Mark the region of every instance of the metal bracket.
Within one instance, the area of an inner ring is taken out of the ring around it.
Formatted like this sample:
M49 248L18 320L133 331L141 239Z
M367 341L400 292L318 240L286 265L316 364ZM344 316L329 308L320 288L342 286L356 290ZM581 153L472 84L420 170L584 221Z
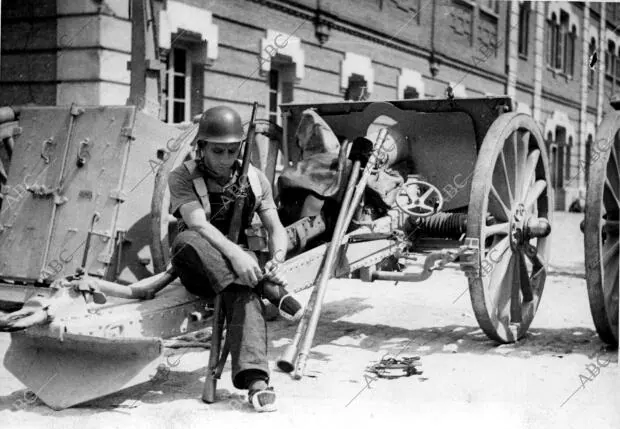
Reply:
M127 137L128 139L135 140L134 132L133 131L133 127L122 127L120 131L121 136Z
M86 164L87 160L87 156L89 159L90 155L89 153L86 149L85 151L86 147L90 144L90 142L89 138L86 138L80 142L77 155L77 161L76 163L79 168L83 167Z
M56 143L52 137L49 138L43 141L42 145L41 156L47 165L50 161L48 147L51 146L55 145Z
M110 192L109 197L116 200L121 203L125 202L126 201L128 197L127 193L123 191L118 189L115 189Z
M85 111L85 109L77 106L78 105L73 104L71 105L70 114L73 116L78 116L84 113Z
M464 258L461 258L460 264L461 268L464 272L467 277L477 277L480 266L478 257L479 253L479 248L480 240L477 238L465 238L465 243L459 248L464 250L463 254Z

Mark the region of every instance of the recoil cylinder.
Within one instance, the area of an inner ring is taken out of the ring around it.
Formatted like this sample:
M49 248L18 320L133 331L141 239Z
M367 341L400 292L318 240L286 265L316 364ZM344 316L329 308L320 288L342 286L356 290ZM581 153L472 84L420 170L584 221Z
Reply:
M407 220L404 229L405 234L411 238L416 238L423 235L428 237L458 239L467 231L467 213L443 213L437 213L425 218L410 216Z

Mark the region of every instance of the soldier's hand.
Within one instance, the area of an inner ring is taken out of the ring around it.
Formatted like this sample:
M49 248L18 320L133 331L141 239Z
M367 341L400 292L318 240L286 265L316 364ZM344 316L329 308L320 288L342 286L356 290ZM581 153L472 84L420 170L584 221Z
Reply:
M263 276L262 272L256 260L251 255L240 249L230 260L234 270L242 283L248 286L252 287L256 286L258 282Z
M286 278L281 269L281 265L273 259L266 263L264 268L265 270L265 278L268 280L285 287L288 285Z

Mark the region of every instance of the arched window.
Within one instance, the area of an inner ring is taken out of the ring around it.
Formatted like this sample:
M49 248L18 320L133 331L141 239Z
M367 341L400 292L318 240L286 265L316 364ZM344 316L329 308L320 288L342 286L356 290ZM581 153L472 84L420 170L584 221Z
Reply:
M588 73L588 80L590 88L595 86L595 79L597 66L595 64L594 68L589 66ZM593 56L596 51L596 39L592 38L589 45L589 57L588 61L590 62Z
M559 26L557 21L557 17L555 13L553 13L551 19L547 21L547 56L546 60L548 66L555 68L556 62L556 47L558 38Z
M527 56L528 52L528 43L529 25L531 6L531 1L525 1L520 5L519 12L519 31L518 52L520 55Z
M577 41L577 29L575 25L570 26L570 14L563 10L560 10L560 14L559 21L555 12L551 13L551 18L547 20L547 57L546 55L547 65L551 68L570 76L574 76L574 69L575 49Z
M570 32L564 34L565 41L564 46L565 49L564 54L564 62L563 60L564 70L563 68L564 73L570 76L574 76L574 64L576 37L577 32L575 24L573 25Z

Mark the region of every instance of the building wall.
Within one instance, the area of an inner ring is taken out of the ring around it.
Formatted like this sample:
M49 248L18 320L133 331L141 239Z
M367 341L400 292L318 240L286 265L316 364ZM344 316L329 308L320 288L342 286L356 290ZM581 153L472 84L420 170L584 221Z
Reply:
M543 130L562 118L567 118L575 134L568 164L570 180L565 182L559 207L565 208L584 191L585 181L580 162L584 162L586 130L599 123L604 112L610 109L607 94L617 91L620 81L604 75L603 60L608 38L614 39L620 55L620 32L612 32L620 22L620 9L611 4L576 2L533 2L528 22L530 30L527 56L518 54L519 2L498 2L496 10L468 0L322 0L322 16L331 27L328 41L321 47L315 35L316 0L167 0L153 0L155 21L160 25L160 9L168 12L172 23L174 7L208 13L208 23L179 22L166 36L173 46L184 46L191 55L191 115L223 102L236 108L247 118L254 99L260 102L259 118L268 116L270 70L278 70L295 102L343 101L348 80L343 71L365 76L369 100L402 98L402 88L414 85L422 97L444 97L447 85L455 86L455 96L482 97L488 95L509 94L519 103L519 111L531 112ZM129 95L131 44L130 0L29 0L3 3L0 75L0 105L29 103L46 104L125 104ZM573 76L566 76L550 69L546 62L546 24L551 12L566 11L577 30ZM598 61L594 86L587 83L590 37L597 39ZM429 67L431 54L439 61L439 73L433 77ZM285 47L274 46L274 35L289 42ZM159 107L158 93L146 103Z

